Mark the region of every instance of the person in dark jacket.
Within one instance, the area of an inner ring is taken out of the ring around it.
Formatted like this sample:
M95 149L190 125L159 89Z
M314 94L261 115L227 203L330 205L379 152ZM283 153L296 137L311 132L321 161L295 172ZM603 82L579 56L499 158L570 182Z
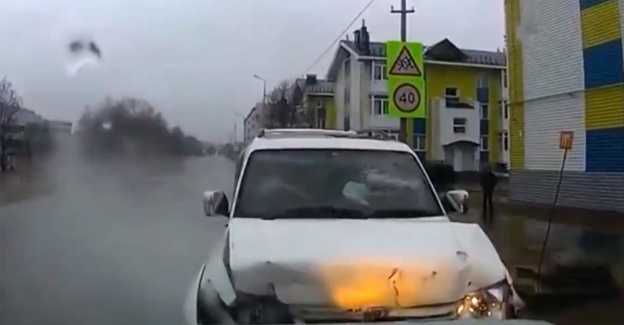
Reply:
M493 197L497 183L497 177L492 170L491 165L486 165L481 172L480 179L480 183L483 195L482 219L483 223L487 226L491 226L494 222L494 218Z

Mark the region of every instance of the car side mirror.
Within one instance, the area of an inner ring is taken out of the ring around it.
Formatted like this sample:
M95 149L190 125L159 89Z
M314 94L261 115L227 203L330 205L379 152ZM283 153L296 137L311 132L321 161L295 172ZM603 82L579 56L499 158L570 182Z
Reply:
M444 193L441 199L447 212L452 212L464 214L468 214L468 199L469 195L468 191L464 190L451 190Z
M203 196L203 200L204 212L206 216L229 216L229 203L227 197L225 193L221 191L206 191Z

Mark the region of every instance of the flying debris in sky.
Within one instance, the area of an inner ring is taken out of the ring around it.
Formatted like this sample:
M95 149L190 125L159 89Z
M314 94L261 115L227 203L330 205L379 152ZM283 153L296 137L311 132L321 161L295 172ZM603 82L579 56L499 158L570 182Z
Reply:
M91 54L95 55L99 58L103 57L99 48L93 41L75 40L69 44L69 51L75 54L84 54L84 50Z
M68 46L69 56L66 63L67 65L67 70L70 75L74 75L87 66L99 66L102 57L102 53L100 47L95 42L82 39L71 41Z

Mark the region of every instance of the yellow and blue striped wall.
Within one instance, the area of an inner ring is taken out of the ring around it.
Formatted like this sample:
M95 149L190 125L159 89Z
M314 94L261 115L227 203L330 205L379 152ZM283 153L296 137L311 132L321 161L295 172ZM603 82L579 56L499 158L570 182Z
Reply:
M586 172L624 172L624 78L622 40L618 0L579 0L581 15L581 22L584 68L586 147Z
M577 5L581 15L548 17L545 12L543 19L574 19L580 25L583 62L583 71L578 71L578 75L583 77L584 91L583 122L586 133L584 153L585 167L583 171L567 170L561 186L560 205L595 210L608 210L624 212L624 118L622 36L618 0L577 0L571 5ZM527 169L525 162L524 133L525 129L524 64L529 58L522 55L524 46L537 46L533 44L523 44L522 39L518 37L518 28L523 5L537 0L505 0L509 80L510 90L510 159L511 163L510 194L510 201L525 203L551 204L559 178L559 171ZM553 2L552 6L570 6L570 0L545 0ZM568 69L579 69L574 65L570 65Z

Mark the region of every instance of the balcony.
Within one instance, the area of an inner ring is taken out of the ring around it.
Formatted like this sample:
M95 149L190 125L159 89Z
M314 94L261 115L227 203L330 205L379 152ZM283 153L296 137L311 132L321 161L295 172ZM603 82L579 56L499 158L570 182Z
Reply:
M369 92L372 94L386 94L387 92L387 81L385 80L373 80L375 79L371 80Z
M396 118L392 118L385 115L371 115L370 118L370 123L369 128L372 129L399 129L400 127L400 119Z
M389 103L387 95L371 95L370 98L370 112L368 124L365 128L372 129L396 129L400 128L400 120L396 118L392 118L387 116Z
M386 68L384 64L377 63L373 63L371 70L367 70L370 76L370 88L369 90L371 94L387 94L387 73Z

